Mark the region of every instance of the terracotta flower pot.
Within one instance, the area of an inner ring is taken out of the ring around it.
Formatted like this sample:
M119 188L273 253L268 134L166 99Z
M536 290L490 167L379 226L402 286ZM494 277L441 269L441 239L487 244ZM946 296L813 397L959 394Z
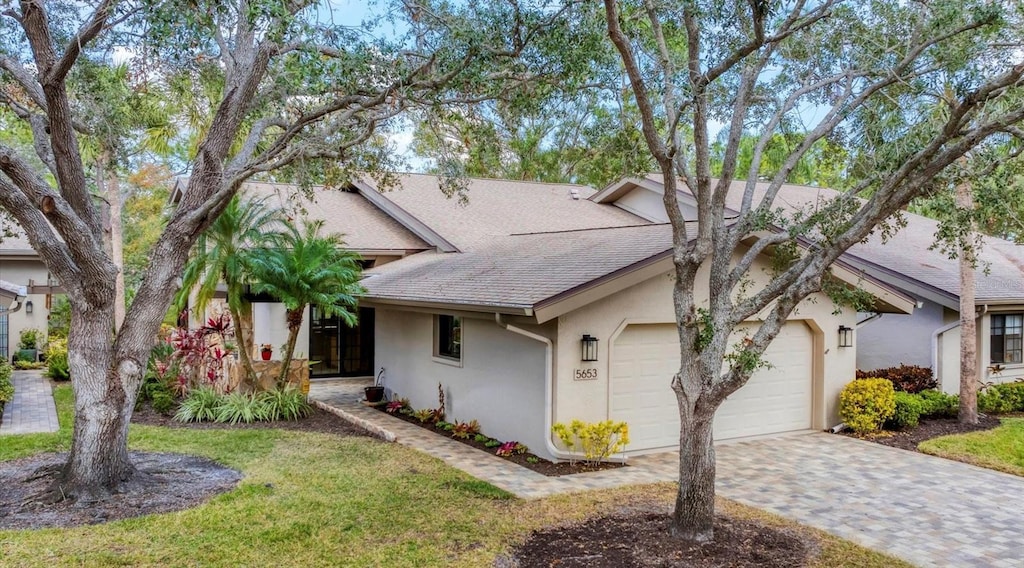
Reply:
M261 352L261 356L262 360L267 361L271 360L272 352L271 350L264 350L262 351Z

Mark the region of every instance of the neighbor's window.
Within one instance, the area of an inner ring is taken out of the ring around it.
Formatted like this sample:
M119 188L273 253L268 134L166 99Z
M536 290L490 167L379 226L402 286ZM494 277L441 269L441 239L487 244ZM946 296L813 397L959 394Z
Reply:
M439 315L434 317L436 322L435 331L436 331L435 354L438 357L455 360L461 360L461 334L462 330L461 321L459 317L448 315Z
M991 363L1022 363L1022 334L1024 334L1024 314L1000 314L991 316Z

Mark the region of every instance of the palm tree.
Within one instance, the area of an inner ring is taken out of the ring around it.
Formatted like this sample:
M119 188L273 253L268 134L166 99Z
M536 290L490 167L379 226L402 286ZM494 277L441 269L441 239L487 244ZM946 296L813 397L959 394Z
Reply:
M278 382L282 387L286 384L288 372L306 307L312 305L323 311L328 316L338 315L346 325L353 326L357 323L357 316L354 310L358 297L365 291L359 283L361 277L360 256L344 248L344 242L339 234L319 235L323 221L307 222L303 232L291 225L281 239L280 246L260 251L247 257L254 291L271 295L284 303L289 334L282 370Z
M202 312L213 297L219 282L224 282L227 289L228 308L235 325L238 347L247 381L255 377L250 356L253 349L243 328L242 315L248 306L244 296L244 286L248 279L246 271L247 257L265 248L274 246L280 236L280 229L286 225L286 217L280 209L268 207L267 198L242 198L236 195L217 219L199 238L193 255L184 272L183 284L176 301L176 308L180 310L187 305L190 294L195 291L195 307Z

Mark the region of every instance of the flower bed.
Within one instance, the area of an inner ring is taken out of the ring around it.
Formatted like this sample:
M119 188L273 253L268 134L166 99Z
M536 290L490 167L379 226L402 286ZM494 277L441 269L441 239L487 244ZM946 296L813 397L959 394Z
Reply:
M438 411L402 412L403 407L387 402L377 404L370 404L373 408L410 423L435 432L439 435L449 435L454 440L472 447L506 459L512 462L547 476L559 476L624 467L625 464L609 462L592 464L581 461L573 463L563 462L551 462L530 452L526 446L515 442L501 442L478 432L469 434L465 437L459 437L467 433L469 423L450 423L442 421L433 421L426 413ZM453 434L460 425L464 425L457 434ZM507 450L507 455L503 455L502 450ZM447 425L452 425L451 430L447 429Z

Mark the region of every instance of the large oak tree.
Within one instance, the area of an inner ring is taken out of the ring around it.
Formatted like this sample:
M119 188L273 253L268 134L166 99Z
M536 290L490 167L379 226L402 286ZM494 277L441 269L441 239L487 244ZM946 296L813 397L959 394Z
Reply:
M712 426L715 411L730 394L743 386L762 363L761 356L800 302L820 290L855 299L829 284L828 268L850 247L877 231L896 227L886 221L912 199L928 191L939 174L985 140L1011 137L1024 117L1019 6L1002 2L802 1L603 0L608 34L621 58L639 106L646 143L664 178L664 204L674 231L674 301L680 345L680 368L672 380L681 419L678 490L672 528L680 538L702 542L713 538L715 463ZM784 180L815 145L828 138L851 151L845 168L856 181L835 201L817 204L795 216L778 215L775 199ZM772 251L789 256L763 289L743 293L757 256ZM775 138L798 128L801 134L759 190L758 183L766 150ZM698 218L694 229L686 226L676 192L682 187L696 197ZM725 205L734 180L741 184L733 213ZM752 135L758 140L739 167L744 137ZM753 332L744 343L730 339L741 324ZM715 151L712 131L717 124L723 128L722 147ZM706 282L698 284L702 266L707 266ZM697 289L711 290L708 298L696 296Z
M545 50L546 31L564 24L563 9L541 9L526 3L480 2L457 6L439 2L396 2L375 25L341 25L329 5L305 0L236 0L232 2L156 0L80 2L23 0L5 2L0 28L0 103L22 120L32 135L32 145L16 145L0 137L0 206L16 219L50 270L65 288L71 307L69 355L75 399L74 435L69 456L50 493L54 498L96 499L138 477L127 452L127 429L151 347L175 290L190 248L249 177L288 169L291 174L315 171L319 176L379 168L388 150L380 135L392 119L411 108L426 108L497 97L535 79L523 62ZM82 137L94 136L95 121L88 120L89 83L71 80L78 66L111 64L114 52L130 51L134 76L141 87L188 94L166 102L187 112L167 126L180 128L190 150L187 187L156 243L123 325L115 331L115 282L118 269L104 245L104 228L95 192L99 181L83 155Z

